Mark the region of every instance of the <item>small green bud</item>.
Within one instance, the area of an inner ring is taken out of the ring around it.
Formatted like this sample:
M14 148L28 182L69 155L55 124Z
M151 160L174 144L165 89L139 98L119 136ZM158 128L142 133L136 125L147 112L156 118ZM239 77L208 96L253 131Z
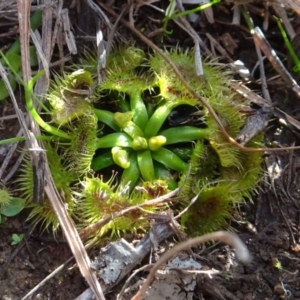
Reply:
M140 150L144 150L148 149L148 144L147 140L143 137L139 136L135 138L134 139L131 145L132 149L137 151Z
M150 150L155 151L157 150L167 142L166 136L165 138L163 135L158 135L160 136L155 136L149 139L149 146Z
M118 126L132 138L134 139L135 137L142 136L144 135L143 131L133 122L131 120L133 116L133 112L127 112L123 113L117 112L114 115L114 119Z
M133 112L129 111L127 112L122 113L120 112L116 112L114 115L114 119L118 126L122 129L127 126L127 123L131 121L133 116Z
M117 147L113 147L112 150L112 156L115 163L121 167L125 169L129 168L130 164L130 163L127 151L122 149L123 148Z

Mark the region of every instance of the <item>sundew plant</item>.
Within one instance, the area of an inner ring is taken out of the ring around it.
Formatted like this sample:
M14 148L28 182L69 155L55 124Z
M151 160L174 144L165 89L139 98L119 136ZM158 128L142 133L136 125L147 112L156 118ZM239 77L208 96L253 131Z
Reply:
M49 116L46 119L36 112L31 101L31 97L27 97L27 107L34 118L44 130L48 159L53 177L59 191L64 199L70 215L80 227L92 224L125 208L165 194L177 187L181 187L175 209L181 210L188 206L193 198L194 202L181 218L182 227L192 235L196 235L222 228L227 224L233 210L255 191L261 172L261 154L257 152L244 152L233 146L224 138L217 125L206 109L194 98L177 77L170 66L158 54L149 54L138 48L131 46L116 49L108 58L105 81L96 85L96 59L89 54L73 72L57 76L47 96L49 104L43 113ZM204 66L204 75L199 77L195 74L192 49L185 52L175 49L167 54L196 92L209 101L230 135L235 137L244 125L246 119L239 111L242 106L248 103L228 86L232 75L215 61L205 61ZM54 232L59 226L46 198L43 206L31 203L33 186L31 169L28 160L19 179L20 189L32 210L29 217L34 224L41 223L47 228L52 227ZM127 231L134 231L147 228L147 223L141 216L150 211L158 211L155 206L113 220L102 229L100 234L110 232L114 235ZM259 147L261 137L256 137L247 144L252 147Z

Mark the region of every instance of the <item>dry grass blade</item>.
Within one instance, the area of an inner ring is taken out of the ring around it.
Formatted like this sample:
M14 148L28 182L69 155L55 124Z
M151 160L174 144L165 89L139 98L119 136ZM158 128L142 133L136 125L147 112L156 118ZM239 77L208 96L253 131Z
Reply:
M46 160L44 150L40 146L35 137L35 135L41 134L39 128L35 123L29 115L30 126L32 131L31 133L27 127L25 122L20 123L26 138L28 149L30 149L30 155L33 168L34 193L34 197L33 201L40 204L43 202L44 182L44 165ZM30 13L30 3L21 0L17 1L18 13L20 36L21 53L22 69L23 80L26 85L31 78L30 57L29 45L30 33L30 27L29 23Z
M1 14L6 14L9 12L7 11L12 11L16 12L17 11L16 2L15 0L10 0L8 1L1 1L0 4L0 10Z
M30 28L29 24L30 12L30 3L28 3L28 1L23 0L19 0L17 1L18 11L19 25L20 35L21 53L22 59L22 71L23 79L26 85L28 83L31 77L30 59L29 46L28 48L29 42L29 38Z
M265 99L271 101L271 99L267 83L267 80L265 74L265 70L263 62L263 58L260 50L258 46L258 45L255 44L255 48L256 50L259 63L260 74L260 78L262 87L263 94Z
M273 4L272 6L275 11L282 21L286 30L286 31L289 36L291 40L295 37L296 34L294 29L291 24L290 20L285 9L282 7Z
M63 26L64 34L67 45L70 53L74 55L77 54L77 48L73 32L71 31L70 24L69 13L68 9L62 9L61 14Z
M237 81L232 81L230 84L231 88L235 90L246 98L250 100L254 103L262 107L267 106L269 106L268 107L272 105L272 102L261 97L261 96L254 92L244 85Z
M47 178L46 176L47 183L49 182L45 188L46 193L50 200L54 211L59 220L61 226L65 235L71 250L75 258L79 268L82 274L87 281L97 299L105 300L102 290L97 278L90 267L90 260L82 242L74 225L70 219L64 206L60 198L60 196L54 184L53 179L50 172L49 166L47 166Z
M288 86L290 86L295 93L296 93L299 98L300 96L300 87L287 70L272 48L269 43L265 38L260 28L256 27L254 31L253 37L255 42L265 54L276 70L281 76Z
M11 177L12 176L7 177L7 175L5 179L3 179L4 172L6 171L11 159L17 148L18 144L19 143L14 143L8 146L10 151L8 151L4 160L0 168L0 177L3 182L3 183L7 183L7 182ZM23 131L24 130L20 129L16 136L17 137L21 136L23 135ZM5 83L6 82L3 76L1 75L1 76ZM11 90L8 86L7 88L9 92ZM9 83L8 80L7 83ZM0 72L2 74L1 71Z
M42 27L43 37L42 35L41 45L39 44L35 34L31 30L31 36L34 43L40 60L42 65L45 72L45 75L38 80L34 90L37 95L42 95L39 97L43 98L43 95L45 95L48 89L50 80L50 72L49 68L51 59L52 47L51 49L52 31L52 19L53 7L48 5L43 11L43 16ZM46 5L49 3L45 0L41 2Z
M55 23L52 35L51 47L50 52L50 57L52 56L54 49L55 44L57 40L59 29L61 25L61 18L57 17L56 19L56 23ZM61 14L62 9L63 5L63 0L59 0L58 3L57 7L57 11L55 12L57 16L60 16Z
M164 254L153 266L146 280L139 291L131 300L139 300L143 299L147 290L154 278L155 274L160 267L175 255L181 251L186 250L193 246L197 245L197 244L206 242L212 240L217 240L227 244L231 246L236 249L236 255L241 261L246 263L250 261L251 257L249 252L247 248L241 240L234 234L222 231L211 233L192 239L188 240L182 243L177 245L173 248Z
M69 217L54 184L52 176L45 158L45 178L47 182L45 189L54 211L57 216L70 247L82 274L89 284L97 299L105 299L98 281L95 275L90 268L90 261L73 223L72 222ZM25 84L29 82L31 75L29 60L29 24L30 2L23 0L18 0L18 11L20 30L22 66L23 77ZM30 148L34 148L38 144L32 134L31 138L36 144L31 143ZM32 126L36 128L36 125L32 121ZM35 133L38 130L34 130Z
M105 13L91 0L86 0L87 4L89 5L91 9L95 11L95 12L101 20L103 20L108 27L109 28L111 28L112 25L111 24Z
M285 6L293 9L296 13L300 15L300 4L298 0L273 0L276 4L282 7L283 6Z

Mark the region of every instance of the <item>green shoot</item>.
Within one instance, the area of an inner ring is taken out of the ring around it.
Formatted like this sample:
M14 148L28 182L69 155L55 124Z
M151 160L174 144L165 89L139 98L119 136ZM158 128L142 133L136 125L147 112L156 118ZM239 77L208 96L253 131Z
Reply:
M279 28L283 38L286 46L290 55L294 62L295 66L293 67L293 71L297 73L299 73L300 71L300 61L293 48L282 25L280 19L274 16L274 17L277 22L277 24Z
M36 82L40 77L44 75L43 71L38 72L34 77L29 80L28 84L25 84L23 80L16 70L11 66L11 64L3 53L4 52L0 51L0 54L6 63L10 68L16 78L19 82L19 83L23 85L25 90L25 96L26 104L27 108L34 119L43 129L55 136L58 136L68 140L69 138L70 140L70 135L69 135L63 131L56 128L46 123L40 116L34 107L33 103L32 102L33 87Z
M24 234L18 234L20 235L16 234L12 234L12 240L13 240L11 244L12 245L16 245L20 243L24 238Z
M196 13L197 12L205 9L212 6L213 5L218 3L222 0L214 0L208 3L200 5L201 6L196 7L196 8L181 12L176 11L172 11L173 6L174 8L175 0L171 0L171 1L167 9L166 10L166 16L163 21L163 28L165 33L170 34L172 33L172 31L168 31L167 28L168 22L173 19L183 17L192 13Z

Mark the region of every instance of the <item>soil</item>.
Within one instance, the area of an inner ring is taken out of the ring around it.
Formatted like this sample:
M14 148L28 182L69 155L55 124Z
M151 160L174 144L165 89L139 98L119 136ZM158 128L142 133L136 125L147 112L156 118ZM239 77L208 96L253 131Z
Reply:
M234 220L230 222L231 227L246 244L253 258L250 264L238 264L230 247L222 245L207 245L206 249L197 248L193 250L205 270L215 269L222 272L211 277L206 274L197 274L197 282L192 299L214 300L219 299L255 299L259 300L276 299L300 299L300 233L299 220L300 182L298 174L300 170L300 150L269 153L265 154L265 173L255 196L233 214ZM27 210L17 216L6 219L0 226L0 299L7 300L21 299L45 277L72 256L68 246L60 236L55 238L45 232L41 234L36 230L29 236L30 223L26 222ZM210 24L204 16L194 23L193 27L203 39L206 45L211 47L205 34L209 33L224 46L233 60L241 59L251 71L257 60L255 46L244 22L239 26L231 24L232 12L232 3L222 2L213 7L215 22ZM193 46L193 39L170 20L168 28L173 33L169 35L163 33L161 21L163 17L159 12L148 6L141 6L135 16L135 26L140 29L160 47L173 47L177 45L184 48ZM74 299L88 287L73 261L35 293L31 299ZM269 90L275 106L299 121L299 100L280 77L274 81L270 81ZM275 143L279 145L300 145L299 133L298 129L289 125L284 127L275 116L265 131L265 140L267 144ZM83 13L78 13L75 8L70 8L70 16L78 45L82 44L82 30L91 36L96 30L91 17L88 27L82 28L82 24L86 24ZM281 59L286 62L287 51L283 45L282 37L275 22L270 17L268 29L264 32L272 47L279 53ZM15 136L20 128L16 119L1 121L0 140ZM248 1L247 6L256 25L262 28L264 20L260 12L264 12L264 5L256 1ZM116 43L124 39L135 40L135 36L121 25L116 34ZM13 106L8 102L1 101L0 106L0 118L14 114ZM25 234L26 243L12 246L12 234ZM254 79L260 77L257 70L249 87L260 94L260 84ZM299 30L300 16L289 10L294 28ZM277 74L271 64L265 61L267 79ZM0 146L0 163L6 157L8 146ZM107 299L115 299L120 286L107 295ZM5 47L12 41L14 36L9 36L0 43ZM165 9L168 1L159 1L152 4ZM118 14L121 1L112 6ZM271 163L277 164L273 172L269 172ZM163 244L161 249L175 240L171 239ZM98 252L99 248L90 252L91 258ZM24 110L24 104L21 95L18 100ZM140 40L136 40L136 45L142 45ZM108 15L113 24L115 19ZM7 171L11 169L12 163L7 167ZM6 21L1 16L0 22ZM14 161L19 152L15 154ZM147 273L142 273L145 278Z

